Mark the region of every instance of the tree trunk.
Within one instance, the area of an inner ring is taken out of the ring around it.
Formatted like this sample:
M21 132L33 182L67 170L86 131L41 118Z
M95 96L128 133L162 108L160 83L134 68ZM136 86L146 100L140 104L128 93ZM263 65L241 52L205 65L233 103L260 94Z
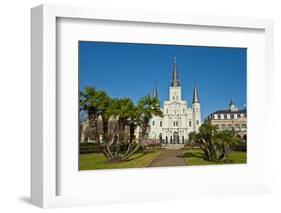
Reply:
M95 142L97 143L101 152L105 155L107 159L111 159L110 153L109 155L105 149L106 148L102 146L100 142L100 136L98 132L98 126L97 124L98 120L97 116L93 115L90 115L89 118L89 124L91 127L92 128Z
M138 143L134 150L133 150L128 154L122 157L122 160L126 160L130 158L139 148L141 144L139 143Z
M135 149L134 149L131 151L129 151L129 146L127 151L126 153L122 158L123 160L127 160L128 159L140 148L142 141L144 138L146 134L148 123L145 123L142 128L141 138L138 140L140 140L138 144L136 145ZM131 141L129 145L130 147L131 143Z
M132 143L134 138L135 126L135 124L131 123L130 126L130 134L129 143Z

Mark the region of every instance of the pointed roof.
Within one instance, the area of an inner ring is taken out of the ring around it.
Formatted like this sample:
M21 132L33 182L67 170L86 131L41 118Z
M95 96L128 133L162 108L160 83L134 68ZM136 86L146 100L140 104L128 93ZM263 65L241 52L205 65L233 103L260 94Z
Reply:
M153 93L153 97L157 97L158 99L158 93L157 86L157 82L155 81L154 89Z
M172 78L171 86L174 87L178 87L180 86L179 77L177 72L176 57L174 57L173 71Z
M193 98L193 102L191 103L200 103L199 96L198 97L197 83L198 82L194 81L194 85Z
M235 104L231 98L229 106L234 105L235 105Z

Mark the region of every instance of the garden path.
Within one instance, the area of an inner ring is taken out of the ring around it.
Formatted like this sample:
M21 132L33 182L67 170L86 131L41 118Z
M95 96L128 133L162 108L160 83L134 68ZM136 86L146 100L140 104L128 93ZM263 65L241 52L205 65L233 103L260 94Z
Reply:
M178 149L163 149L162 153L153 161L147 166L150 167L159 167L176 166L185 166L187 165L184 159L182 151Z

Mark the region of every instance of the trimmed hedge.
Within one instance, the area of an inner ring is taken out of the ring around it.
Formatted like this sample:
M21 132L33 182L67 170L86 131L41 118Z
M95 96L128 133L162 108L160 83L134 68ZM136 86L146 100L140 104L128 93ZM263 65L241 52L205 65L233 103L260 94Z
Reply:
M79 150L80 154L95 153L99 153L101 152L99 147L97 143L80 143L80 147L79 147L80 149ZM125 152L127 150L128 146L128 144L120 144L120 150L121 152ZM111 151L114 152L115 152L117 146L115 145L111 145L110 148ZM137 144L133 144L132 147L133 150L135 148ZM104 146L103 144L102 146Z
M237 151L247 152L247 143L243 142L240 142L242 143L237 144L234 150Z
M100 151L100 150L99 146L95 143L80 143L80 147L79 147L80 149L79 150L80 154L93 153L99 153Z
M80 154L94 153L100 153L100 149L97 143L80 143L80 144L79 150ZM140 146L139 151L150 150L158 149L162 148L162 144L158 143L156 144L149 144L142 146ZM125 152L127 150L128 146L128 144L121 144L120 146L120 150L121 152ZM111 144L110 149L113 153L116 149L116 145L112 145ZM132 149L134 149L137 145L135 142L132 146ZM104 146L103 144L102 146Z
M235 151L247 152L247 143L243 142L241 142L239 143L235 146L234 152ZM192 144L188 143L190 144L186 144L185 143L184 148L200 148L200 145L198 144Z
M163 146L162 145L161 143L156 143L158 144L149 144L144 146L145 149L159 149Z

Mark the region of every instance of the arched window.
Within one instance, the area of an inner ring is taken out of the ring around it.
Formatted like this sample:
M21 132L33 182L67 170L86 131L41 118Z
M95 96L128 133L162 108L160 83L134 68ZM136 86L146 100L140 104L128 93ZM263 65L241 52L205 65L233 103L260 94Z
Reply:
M226 129L226 125L224 124L222 124L221 127L222 130L225 130Z
M231 124L228 124L227 127L230 131L233 127Z
M155 121L153 119L152 123L153 127L155 125Z
M162 140L162 132L161 134L160 132L159 137L160 143Z
M162 121L160 121L160 127L162 127Z
M240 131L240 126L237 124L235 124L235 131Z
M242 124L241 127L241 131L246 131L247 129L247 125L246 124Z

